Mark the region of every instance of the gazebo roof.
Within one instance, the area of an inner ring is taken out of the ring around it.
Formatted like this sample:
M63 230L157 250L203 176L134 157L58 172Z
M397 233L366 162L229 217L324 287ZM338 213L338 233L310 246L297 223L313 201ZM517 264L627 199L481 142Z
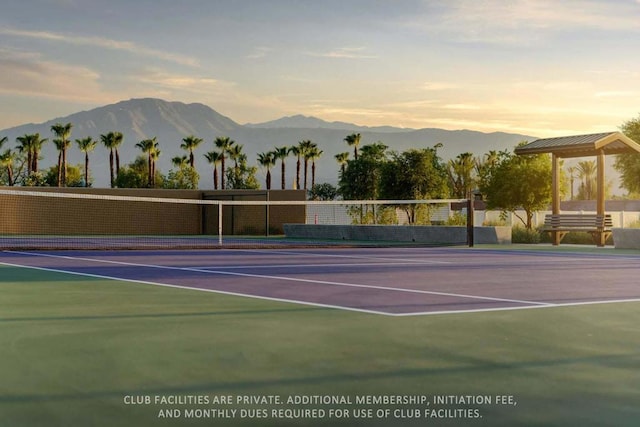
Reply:
M606 155L628 153L640 152L640 145L620 132L602 133L541 139L539 139L528 144L515 149L515 153L519 155L548 153L552 153L559 157L565 158L572 157L582 157L597 156L599 151L603 150Z

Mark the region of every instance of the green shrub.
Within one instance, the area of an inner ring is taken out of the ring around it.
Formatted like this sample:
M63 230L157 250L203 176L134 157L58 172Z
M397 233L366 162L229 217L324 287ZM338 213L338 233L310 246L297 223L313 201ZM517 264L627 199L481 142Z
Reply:
M512 243L519 243L536 244L541 242L541 233L536 229L531 230L521 227L517 226L512 228Z

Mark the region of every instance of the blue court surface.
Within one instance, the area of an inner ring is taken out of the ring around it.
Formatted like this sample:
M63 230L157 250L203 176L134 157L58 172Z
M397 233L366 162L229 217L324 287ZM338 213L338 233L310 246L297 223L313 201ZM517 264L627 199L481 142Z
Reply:
M326 248L117 251L0 251L0 264L153 285L227 294L393 316L404 316L506 310L535 309L563 306L633 301L640 301L640 254L620 254L611 249L595 252L512 250L465 248L394 248Z

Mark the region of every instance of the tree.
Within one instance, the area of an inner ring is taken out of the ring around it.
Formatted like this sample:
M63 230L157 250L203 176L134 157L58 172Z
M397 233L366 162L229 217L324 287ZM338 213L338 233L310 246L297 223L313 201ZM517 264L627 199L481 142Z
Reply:
M312 189L315 185L316 167L316 165L315 160L319 158L320 158L323 153L323 151L319 149L315 144L310 150L308 154L307 154L312 163L312 169L311 167L312 172L311 174L312 178L311 181L311 185Z
M580 161L576 167L578 177L581 181L579 186L577 199L582 200L591 200L595 199L595 190L597 185L596 180L596 171L597 169L595 160L589 161Z
M551 158L546 154L519 156L515 155L503 156L486 182L482 184L481 191L487 195L487 209L498 209L508 212L512 212L524 224L527 229L532 229L532 220L534 212L546 209L550 203L552 194L551 183ZM516 213L520 209L525 210L525 218Z
M34 134L27 134L16 138L19 143L18 150L22 153L26 153L27 157L27 175L30 175L34 173L38 173L38 166L39 154L42 147L48 140L47 138L40 138L39 132Z
M186 156L179 156L172 158L172 162L176 169L171 169L168 174L162 185L162 188L175 189L198 189L199 175L195 169L190 164L189 158Z
M251 167L247 165L246 156L242 154L237 157L237 163L233 169L229 169L226 171L228 188L233 189L258 189L261 187L256 179L257 167L253 166Z
M182 139L183 143L179 147L189 152L189 164L191 168L195 168L194 163L195 159L194 157L193 150L201 144L203 140L193 135L190 135Z
M152 189L154 185L155 165L155 160L159 155L158 144L156 141L156 137L151 138L143 140L136 144L136 147L140 149L143 153L147 154L147 160L148 166L147 170L148 174L147 178L147 186Z
M473 154L469 152L459 154L455 159L450 159L447 164L447 172L449 179L449 183L454 197L461 198L469 198L476 183L473 175L475 164Z
M212 165L213 171L213 177L214 189L217 190L218 188L218 174L217 165L221 162L223 157L222 153L215 151L211 151L204 155L208 162Z
M58 167L58 174L59 174L57 182L58 187L66 186L67 174L67 150L71 143L70 136L71 135L72 123L61 124L63 123L57 123L51 126L51 130L57 138L53 140L59 152Z
M308 163L310 159L310 155L315 148L318 146L310 140L304 140L299 142L298 147L298 151L300 156L302 156L304 163L304 189L307 190L308 186Z
M281 188L283 191L286 187L285 161L291 151L291 147L283 146L281 147L276 147L273 152L275 160L280 160L281 164Z
M84 177L85 187L90 187L89 170L89 152L93 151L97 145L97 141L93 140L91 136L80 139L76 139L76 142L81 152L85 153L84 173Z
M266 170L266 189L269 190L271 189L271 169L275 164L275 158L273 152L268 152L266 153L259 153L257 159L260 166L264 167Z
M354 146L354 159L357 160L358 158L358 147L360 143L361 139L361 134L359 133L353 133L344 138L344 140L350 147Z
M221 189L225 189L225 179L226 175L225 168L225 160L226 154L228 154L231 148L236 142L227 137L217 137L214 141L214 145L220 150L221 158L220 157L221 167Z
M380 198L385 199L415 200L420 199L438 199L448 197L449 193L446 169L442 161L437 154L435 148L411 149L399 154L394 152L390 161L386 162L381 172L380 185ZM424 209L417 206L416 204L398 206L406 211L411 224L417 223L418 216Z
M113 132L113 147L115 154L115 164L116 170L115 168L116 176L118 175L120 171L120 167L119 146L122 144L123 140L123 134L120 132Z
M114 189L116 177L119 172L119 153L116 157L117 147L121 143L123 138L121 132L107 132L109 133L100 135L100 139L102 143L109 151L110 182L110 187ZM116 166L115 162L117 159L118 161Z
M84 176L81 165L67 165L66 187L82 187L85 185ZM44 176L44 183L38 185L54 186L58 183L60 175L59 167L58 165L54 165L47 170Z
M8 186L13 186L15 183L14 179L13 166L16 157L16 153L10 149L6 149L0 157L0 166L5 167L6 175L6 182ZM0 141L0 148L1 146L4 141Z
M120 172L116 178L115 182L115 186L119 188L143 188L148 187L149 175L149 168L148 155L139 155L135 160L127 165L122 167ZM156 171L153 181L157 184L158 187L163 187L165 178L160 172Z
M320 184L313 185L309 193L309 198L312 200L320 200L324 201L331 200L335 200L338 195L338 189L330 183L324 183Z
M344 173L345 168L349 159L349 153L347 152L343 152L334 156L340 167L340 173Z
M299 143L299 145L291 147L290 152L296 156L297 157L296 170L296 177L294 183L294 189L300 189L300 183L301 161L301 156L303 154Z
M614 164L614 168L620 173L621 183L621 187L626 189L631 194L640 194L640 153L625 154L616 155ZM638 118L627 121L620 127L621 131L627 136L633 140L640 143L640 115Z

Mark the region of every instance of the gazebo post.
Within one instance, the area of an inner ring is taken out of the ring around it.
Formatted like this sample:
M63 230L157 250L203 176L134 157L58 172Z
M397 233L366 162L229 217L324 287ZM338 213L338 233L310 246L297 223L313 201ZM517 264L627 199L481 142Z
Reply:
M596 213L599 218L604 218L605 212L605 153L603 149L599 149L597 155L597 209ZM605 246L605 235L602 230L597 233L597 240L596 244L599 246Z
M560 176L559 157L554 153L552 153L552 214L556 215L560 213ZM552 235L552 245L558 246L561 240L560 233L555 231L551 233Z

